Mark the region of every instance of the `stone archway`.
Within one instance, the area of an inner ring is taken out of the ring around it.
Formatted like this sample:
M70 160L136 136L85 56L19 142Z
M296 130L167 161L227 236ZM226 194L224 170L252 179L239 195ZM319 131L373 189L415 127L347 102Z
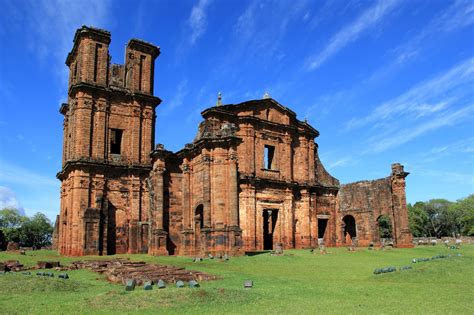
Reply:
M344 227L344 236L346 240L346 243L349 242L349 238L351 240L357 237L357 228L355 218L351 215L347 215L343 217Z
M386 215L380 215L377 219L378 235L380 239L392 239L393 237L393 232L392 223L390 217Z

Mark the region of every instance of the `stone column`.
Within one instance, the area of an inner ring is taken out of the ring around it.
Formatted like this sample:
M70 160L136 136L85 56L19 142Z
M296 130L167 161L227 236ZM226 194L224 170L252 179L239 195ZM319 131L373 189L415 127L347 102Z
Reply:
M410 174L404 171L403 165L396 163L392 165L392 173L391 177L392 193L393 221L393 225L394 229L393 233L394 237L394 242L396 247L413 247L412 240L412 235L409 229L408 216L406 204L405 183L405 178Z
M164 229L163 219L164 215L164 181L163 174L165 170L163 166L164 163L157 163L163 161L157 161L151 174L150 182L152 183L150 192L151 210L151 224L152 228L151 237L151 246L149 246L149 254L156 255L169 255L166 247L167 235L168 234Z
M301 242L300 244L302 248L306 248L310 247L311 233L310 228L311 224L310 209L310 197L309 193L307 189L302 189L301 192L301 215L299 219L301 223L300 233L301 237Z
M181 255L187 255L192 254L192 240L194 233L192 224L194 224L193 216L193 212L191 208L191 193L190 188L191 172L189 162L187 159L184 159L182 166L183 176L183 224L182 237L181 248L179 251Z
M295 248L295 232L296 234L295 227L296 229L295 222L295 207L293 199L294 199L293 193L291 189L287 188L285 190L285 198L284 202L283 207L285 214L284 218L285 222L285 226L286 242L284 242L284 248Z
M229 167L228 192L230 216L230 226L237 227L239 224L239 215L238 192L238 187L237 164L237 156L236 152L232 152L229 161Z
M210 179L211 165L211 157L205 153L202 158L203 160L203 183L202 181L203 187L203 209L204 213L203 214L204 218L203 226L207 228L211 227L211 183Z

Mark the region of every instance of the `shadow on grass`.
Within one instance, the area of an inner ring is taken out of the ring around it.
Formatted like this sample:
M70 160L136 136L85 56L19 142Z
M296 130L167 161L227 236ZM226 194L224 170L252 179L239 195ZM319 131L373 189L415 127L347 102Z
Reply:
M246 251L245 254L247 256L254 256L264 254L271 253L271 250L265 250L261 251Z

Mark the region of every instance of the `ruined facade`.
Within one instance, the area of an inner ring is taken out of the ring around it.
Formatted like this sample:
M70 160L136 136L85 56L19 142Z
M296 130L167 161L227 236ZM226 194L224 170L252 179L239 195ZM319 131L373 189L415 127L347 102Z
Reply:
M268 97L236 104L211 107L202 112L203 119L194 141L176 153L168 151L154 140L155 108L162 101L153 95L154 63L160 52L158 47L134 38L126 45L125 65L111 65L108 51L110 32L82 26L76 33L73 48L65 61L70 70L68 103L62 105L60 111L64 116L63 167L58 177L61 181L61 208L55 231L56 248L63 254L74 255L133 253L196 255L212 253L242 254L246 251L271 249L279 242L285 249L315 247L324 239L326 246L345 246L355 242L361 246L380 242L378 220L383 215L391 221L393 244L400 247L411 246L405 198L405 173L401 164L393 164L391 175L383 179L342 185L325 170L318 157L318 146L315 139L320 133L307 123L298 120L294 112Z

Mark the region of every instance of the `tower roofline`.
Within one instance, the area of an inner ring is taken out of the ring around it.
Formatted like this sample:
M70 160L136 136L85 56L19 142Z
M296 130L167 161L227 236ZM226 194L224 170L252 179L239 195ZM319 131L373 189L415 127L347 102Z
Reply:
M154 59L158 57L160 54L160 47L154 45L148 42L138 39L132 39L128 42L127 47L129 48L143 52L151 55Z
M83 25L81 28L77 29L73 41L74 45L72 49L68 54L65 63L69 66L71 62L79 43L80 39L84 37L90 37L95 39L100 42L107 44L110 44L111 40L111 36L110 32L105 30L93 27Z

